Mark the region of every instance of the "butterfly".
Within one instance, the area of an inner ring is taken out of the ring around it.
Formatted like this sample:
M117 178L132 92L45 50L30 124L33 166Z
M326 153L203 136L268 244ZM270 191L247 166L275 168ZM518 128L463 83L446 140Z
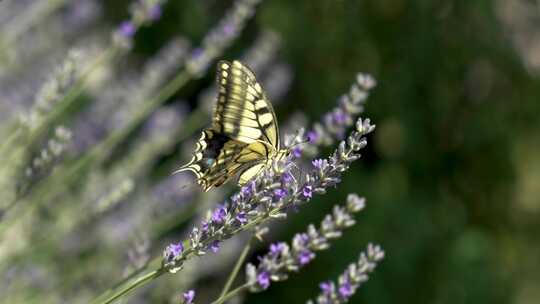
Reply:
M276 159L280 160L288 156L289 151L280 147L279 133L276 116L271 104L253 72L247 66L236 60L232 62L220 61L217 67L217 78L218 94L211 127L203 130L201 136L196 145L191 161L174 172L191 171L196 175L198 184L206 191L219 186L238 175L238 185L242 186L256 176L271 164Z

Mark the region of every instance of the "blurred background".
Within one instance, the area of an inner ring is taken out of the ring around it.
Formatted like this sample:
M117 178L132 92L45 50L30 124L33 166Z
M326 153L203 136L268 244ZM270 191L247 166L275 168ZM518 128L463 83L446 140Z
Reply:
M532 0L478 0L474 1L336 0L290 1L262 1L241 33L215 57L230 60L247 56L273 100L283 130L294 121L314 122L336 105L337 98L348 90L357 72L373 74L378 84L367 102L365 113L377 126L362 157L344 176L343 183L273 229L268 241L287 240L311 223L318 223L334 204L344 201L347 193L355 192L367 198L367 207L354 227L329 250L320 253L310 266L262 293L246 295L245 303L300 303L317 295L318 282L337 277L369 242L379 243L386 252L385 260L350 302L355 303L538 303L540 296L540 221L540 3ZM58 0L0 1L0 59L0 117L4 138L11 138L13 119L39 102L40 87L63 62L74 46L84 50L74 61L86 66L110 45L111 33L118 29L112 39L120 50L97 67L72 103L28 140L34 152L26 153L22 173L12 173L5 180L16 181L14 199L5 199L1 246L0 295L10 303L43 302L85 303L152 256L159 255L165 244L181 237L190 217L223 200L234 186L203 195L179 189L192 177L168 175L190 154L200 129L210 120L208 108L213 101L214 61L187 64L187 68L201 73L159 102L160 106L140 114L137 99L152 100L180 70L176 61L205 51L201 41L233 5L233 1L169 1L163 4L158 17L132 35L123 21L130 18L130 1ZM223 248L223 261L195 265L179 275L162 277L130 298L129 303L180 303L179 294L190 285L201 293L199 304L212 298L211 289L220 287L233 263L225 257L234 255L238 245L233 239L229 248ZM46 166L34 163L55 137L63 151ZM123 129L129 130L109 141L108 135ZM67 172L64 179L56 179L57 172ZM265 253L262 246L250 258ZM69 136L57 136L64 130ZM99 146L103 140L111 145Z

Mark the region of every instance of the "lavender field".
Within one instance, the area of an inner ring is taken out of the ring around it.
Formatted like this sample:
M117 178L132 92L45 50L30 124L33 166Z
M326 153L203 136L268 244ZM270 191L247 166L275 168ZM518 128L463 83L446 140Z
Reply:
M329 1L190 0L0 0L0 283L0 303L211 303L438 303L538 303L540 296L540 241L540 63L540 3L527 0L428 1L380 0ZM191 172L173 173L193 158Z

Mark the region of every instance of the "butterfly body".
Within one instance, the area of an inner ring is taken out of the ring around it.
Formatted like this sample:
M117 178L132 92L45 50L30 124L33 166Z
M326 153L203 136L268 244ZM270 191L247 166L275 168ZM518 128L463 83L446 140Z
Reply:
M175 172L191 171L196 175L198 184L206 191L214 187L218 187L233 177L239 175L238 184L243 185L258 174L265 168L271 165L275 159L281 159L289 153L287 149L280 149L279 133L275 114L272 107L263 90L251 70L238 61L229 62L221 60L218 64L217 76L218 96L211 127L202 131L202 135L198 141L191 161Z

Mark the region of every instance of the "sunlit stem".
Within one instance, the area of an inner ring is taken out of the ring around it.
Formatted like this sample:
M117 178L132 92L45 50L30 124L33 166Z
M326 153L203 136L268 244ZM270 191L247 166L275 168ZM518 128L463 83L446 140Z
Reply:
M228 292L230 289L240 270L251 248L251 243L254 238L252 235L244 247L234 267L227 280L219 297L219 299L223 298Z
M219 298L210 304L221 304L237 295L246 290L250 287L250 284L246 283L229 292L223 296Z
M110 289L101 296L94 300L92 303L97 304L105 304L112 303L122 297L128 294L138 288L157 278L166 273L163 268L159 268L146 272L139 276L128 278L124 283L120 284L115 288Z

